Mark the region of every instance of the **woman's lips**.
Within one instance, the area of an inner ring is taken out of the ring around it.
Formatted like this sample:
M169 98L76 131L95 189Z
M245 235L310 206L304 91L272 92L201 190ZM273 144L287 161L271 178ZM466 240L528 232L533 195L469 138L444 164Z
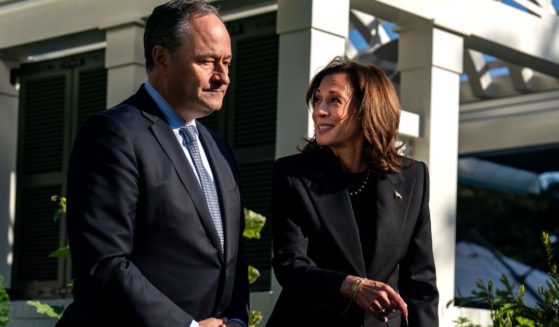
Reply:
M330 124L318 124L317 126L317 130L320 134L321 133L327 132L334 128L334 125Z

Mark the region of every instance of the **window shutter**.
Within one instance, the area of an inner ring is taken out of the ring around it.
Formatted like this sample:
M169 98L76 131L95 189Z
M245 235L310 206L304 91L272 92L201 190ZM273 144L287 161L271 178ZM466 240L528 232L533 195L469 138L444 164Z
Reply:
M104 109L106 105L106 82L107 74L104 68L104 50L91 53L38 63L25 64L21 66L21 84L18 159L18 182L16 210L16 226L14 250L13 283L13 297L33 297L37 298L59 296L61 292L65 292L65 285L71 281L69 264L65 260L49 258L49 254L67 243L65 227L65 223L52 221L58 206L50 200L52 195L65 195L65 189L67 165L71 145L78 125L94 113Z
M235 102L233 143L239 159L244 195L245 207L262 214L268 218L270 217L269 207L271 192L272 171L275 148L276 124L277 89L278 45L278 38L274 30L262 35L251 36L237 40L237 54L234 104ZM252 287L253 291L270 290L271 228L271 221L269 218L262 232L261 240L250 240L246 242L247 260L260 271L261 277Z
M24 188L22 194L20 219L22 220L19 239L20 249L19 257L21 260L19 267L18 281L25 283L36 281L56 281L58 278L58 264L57 260L47 257L50 253L59 247L59 224L54 222L52 218L57 206L48 199L54 194L60 194L61 189L59 185L52 186L32 187Z
M269 208L271 191L272 170L275 152L278 54L279 39L275 31L276 23L275 12L228 23L234 48L231 91L228 95L225 129L228 139L234 150L239 164L245 207L261 214L268 218L259 240L246 240L246 254L248 262L260 271L261 276L251 287L251 291L265 291L270 289L271 281L271 224Z
M106 108L107 92L107 70L102 67L82 70L78 72L77 110L77 124L73 127L76 132L82 124L89 118L96 113L105 109Z
M273 34L241 39L237 43L237 54L238 58L236 67L235 110L234 146L236 149L257 146L275 146L276 122L278 58L278 37Z
M61 74L56 76L40 78L35 80L30 80L22 86L25 97L25 104L22 108L23 122L23 136L20 140L23 144L23 152L22 163L24 176L52 172L61 172L63 163L63 154L65 109L66 74Z
M18 160L18 176L16 208L16 241L14 245L14 292L16 297L26 295L37 297L48 296L49 289L61 286L62 280L60 273L61 261L47 257L47 255L59 247L61 238L60 223L52 220L57 205L50 201L50 196L62 193L62 178L64 163L65 126L67 117L69 88L69 73L51 66L39 65L35 67L22 65Z

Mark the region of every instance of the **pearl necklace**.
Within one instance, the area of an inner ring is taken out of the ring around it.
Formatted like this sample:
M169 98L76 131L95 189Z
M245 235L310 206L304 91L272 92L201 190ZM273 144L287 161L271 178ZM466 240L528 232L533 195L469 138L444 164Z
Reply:
M366 173L365 177L361 185L354 191L349 191L349 195L351 196L355 196L358 195L363 192L366 187L371 173L370 169L368 169Z

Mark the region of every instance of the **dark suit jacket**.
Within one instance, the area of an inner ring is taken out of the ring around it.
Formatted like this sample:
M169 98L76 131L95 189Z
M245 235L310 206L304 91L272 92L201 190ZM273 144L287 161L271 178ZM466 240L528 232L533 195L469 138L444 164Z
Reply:
M274 255L273 267L279 282L283 288L267 326L387 326L353 304L347 314L341 315L350 300L340 297L340 287L343 280L348 274L368 278L386 283L399 292L408 306L410 326L438 327L438 295L432 249L428 196L429 185L427 168L424 163L403 159L407 167L399 173L382 175L374 183L377 193L375 200L377 209L375 243L371 265L365 266L359 234L353 213L351 202L338 161L330 151L319 154L305 153L280 159L275 164L272 204L272 224ZM389 326L406 326L398 311L389 315ZM395 191L401 195L401 199L395 195Z
M193 319L200 320L214 316L225 316L247 320L248 289L247 268L243 258L241 243L244 220L240 195L238 170L230 149L222 139L197 122L199 134L216 180L225 234L225 254L220 251L219 239L198 183L181 147L162 113L142 86L137 93L116 107L98 114L84 124L75 142L70 163L68 179L68 231L75 275L74 302L65 312L58 326L174 326L187 327Z

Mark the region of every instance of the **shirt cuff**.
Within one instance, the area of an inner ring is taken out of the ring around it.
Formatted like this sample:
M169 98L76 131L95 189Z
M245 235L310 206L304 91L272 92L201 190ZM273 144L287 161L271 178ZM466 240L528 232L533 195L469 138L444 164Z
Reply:
M197 321L193 320L192 319L191 325L190 323L189 327L199 327L199 323Z
M231 318L233 319L228 319L229 322L233 322L231 321L237 322L243 326L243 327L247 327L247 326L245 322L239 319Z

